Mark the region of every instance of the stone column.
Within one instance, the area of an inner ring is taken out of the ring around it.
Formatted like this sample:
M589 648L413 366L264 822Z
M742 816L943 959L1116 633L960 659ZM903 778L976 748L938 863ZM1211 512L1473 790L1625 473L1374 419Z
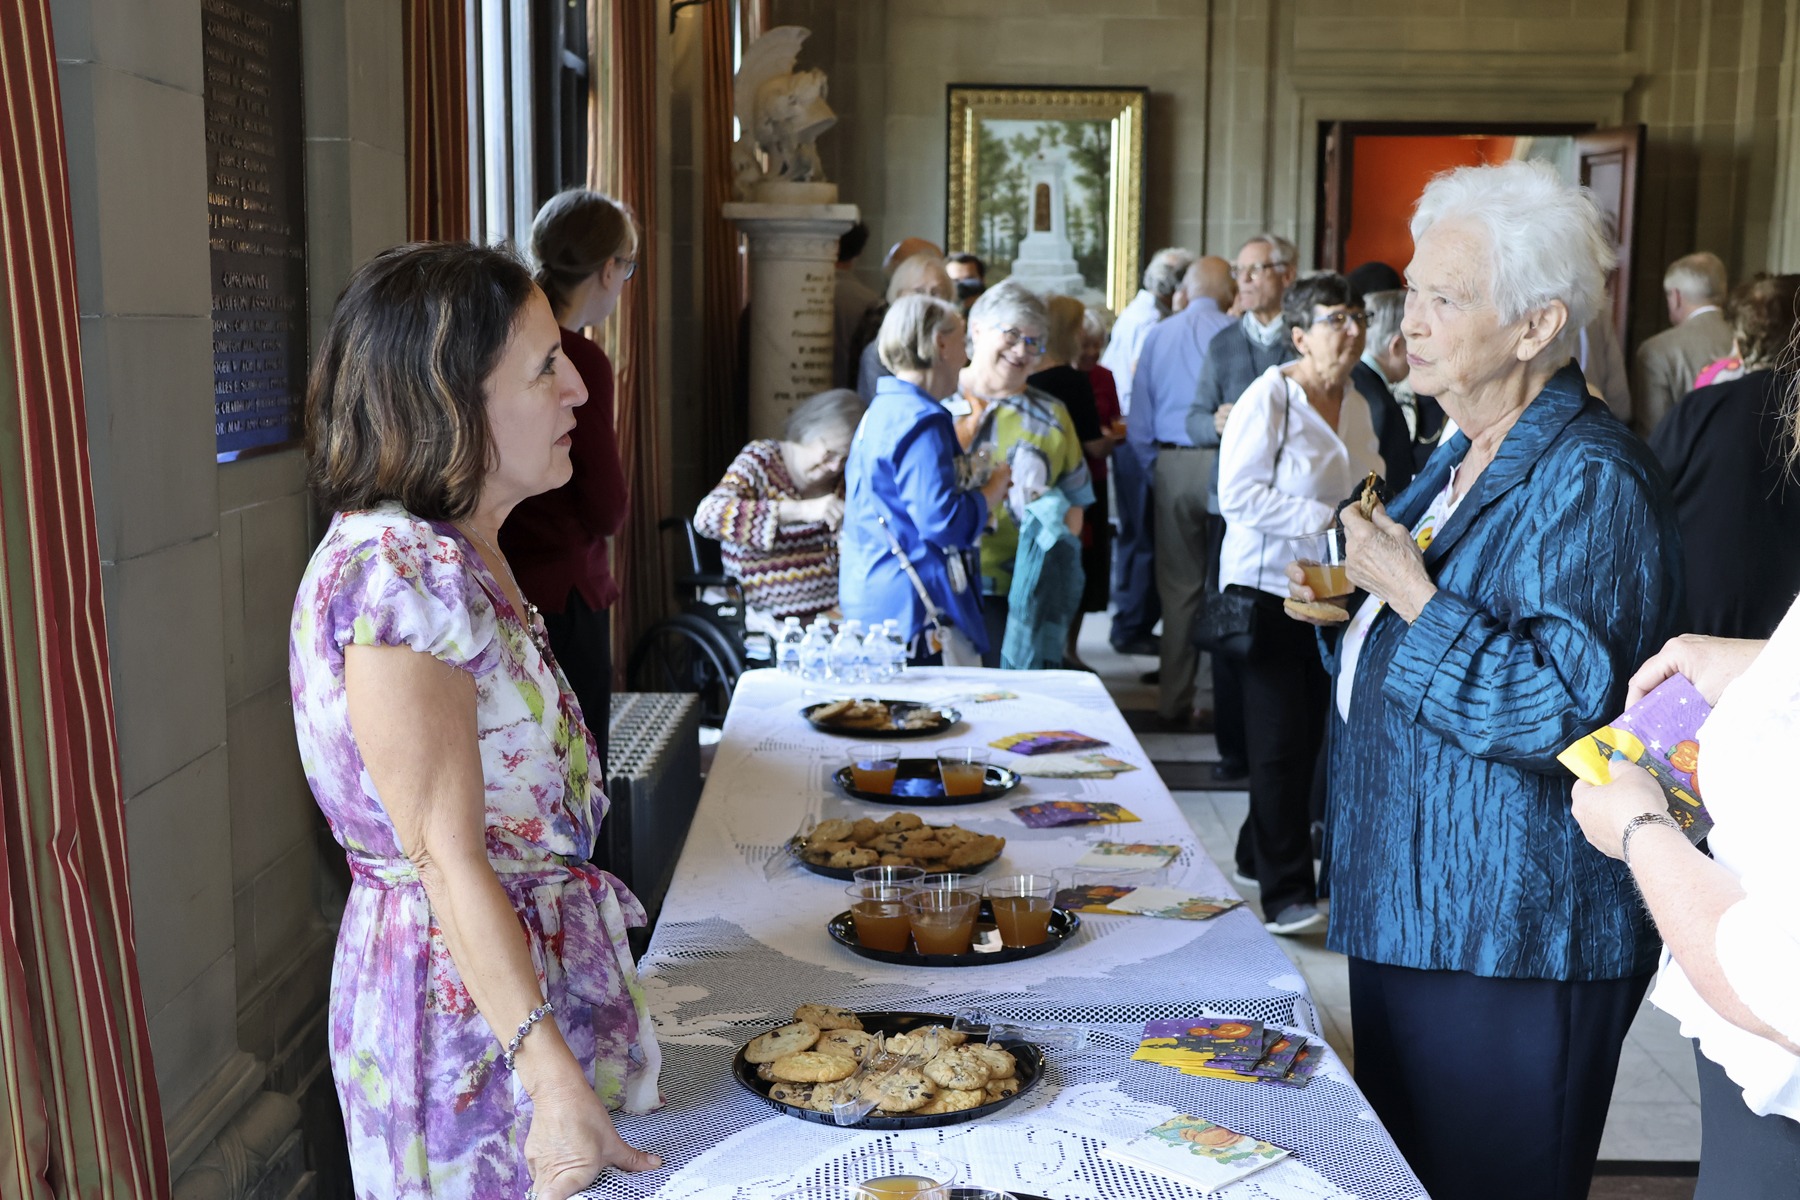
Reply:
M748 236L750 257L749 388L749 433L752 438L778 438L788 414L808 397L830 387L834 312L835 266L839 238L859 219L856 205L836 204L729 203L722 210Z

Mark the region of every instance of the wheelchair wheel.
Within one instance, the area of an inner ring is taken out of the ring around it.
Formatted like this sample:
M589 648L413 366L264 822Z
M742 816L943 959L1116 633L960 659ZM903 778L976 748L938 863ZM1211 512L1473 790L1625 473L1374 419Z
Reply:
M642 637L628 660L627 678L633 691L696 693L699 697L702 723L720 726L743 665L740 653L715 626L696 616L683 613L655 624Z

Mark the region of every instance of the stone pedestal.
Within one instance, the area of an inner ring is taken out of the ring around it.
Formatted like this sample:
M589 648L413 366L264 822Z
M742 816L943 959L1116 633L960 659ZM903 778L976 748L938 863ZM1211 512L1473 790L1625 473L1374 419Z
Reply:
M845 204L730 203L723 206L723 215L736 223L749 239L750 270L749 373L749 431L751 438L778 438L788 415L810 396L831 386L835 269L839 238L859 219L857 206Z

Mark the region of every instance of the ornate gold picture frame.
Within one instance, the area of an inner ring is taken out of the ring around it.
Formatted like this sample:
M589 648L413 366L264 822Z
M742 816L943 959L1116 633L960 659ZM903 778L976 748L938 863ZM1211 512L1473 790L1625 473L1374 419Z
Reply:
M1147 88L1084 88L951 84L948 88L948 146L947 249L976 253L988 268L989 285L1011 275L1041 291L1070 293L1118 311L1137 293L1142 260L1144 126Z

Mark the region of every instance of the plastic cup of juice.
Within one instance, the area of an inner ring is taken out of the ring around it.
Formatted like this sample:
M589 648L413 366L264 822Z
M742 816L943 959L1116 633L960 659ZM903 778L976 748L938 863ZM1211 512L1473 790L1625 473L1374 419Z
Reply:
M853 745L849 751L849 763L856 789L878 794L892 794L900 756L899 747L889 744L866 743Z
M992 753L986 747L948 747L938 751L936 756L943 785L946 796L979 796L985 788L987 767Z
M851 914L858 941L868 948L900 953L907 951L911 932L909 914L904 902L910 889L904 885L874 882L862 882L845 889L851 900Z
M986 893L1003 945L1010 947L1027 947L1046 942L1057 884L1052 876L1021 874L997 878L986 883Z
M970 953L980 896L978 891L921 890L911 891L903 900L915 946L920 954L954 955Z

